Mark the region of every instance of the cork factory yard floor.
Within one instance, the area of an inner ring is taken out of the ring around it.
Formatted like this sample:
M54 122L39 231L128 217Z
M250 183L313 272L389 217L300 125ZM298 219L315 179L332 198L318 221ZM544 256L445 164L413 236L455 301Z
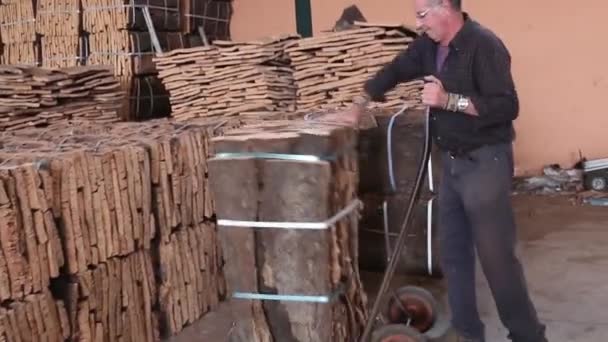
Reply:
M608 208L575 205L567 196L546 197L526 195L517 195L514 200L519 228L519 254L524 265L529 287L541 318L547 325L548 340L552 342L604 342L608 337L608 284L608 213ZM239 311L236 303L224 303L220 308L184 330L180 335L171 338L167 342L205 342L230 341L228 334ZM506 333L500 322L486 282L479 271L477 285L479 300L479 308L487 329L487 342L507 342ZM445 293L442 282L416 279L397 276L392 283L394 287L406 285L421 285L429 289L445 304ZM382 274L364 273L364 280L371 302L381 279Z

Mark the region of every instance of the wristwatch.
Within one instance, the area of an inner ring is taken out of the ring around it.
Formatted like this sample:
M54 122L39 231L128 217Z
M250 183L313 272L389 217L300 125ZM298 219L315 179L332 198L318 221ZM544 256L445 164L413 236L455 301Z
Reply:
M468 107L470 103L470 100L467 98L463 96L460 96L457 102L457 110L461 112L464 112Z

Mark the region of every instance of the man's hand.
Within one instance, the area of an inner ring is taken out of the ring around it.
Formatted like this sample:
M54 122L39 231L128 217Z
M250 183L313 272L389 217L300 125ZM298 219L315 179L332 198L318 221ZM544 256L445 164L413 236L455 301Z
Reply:
M361 105L355 104L345 111L330 114L322 116L320 120L322 121L335 123L344 124L357 127L364 110Z
M438 108L445 108L447 104L448 100L448 95L443 86L442 82L438 79L431 75L424 78L427 83L425 83L422 93L422 100L423 104L431 107Z

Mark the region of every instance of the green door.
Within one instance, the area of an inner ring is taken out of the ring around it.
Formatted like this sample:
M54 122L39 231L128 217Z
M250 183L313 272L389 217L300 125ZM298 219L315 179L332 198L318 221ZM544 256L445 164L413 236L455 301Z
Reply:
M312 30L312 20L311 7L310 0L295 0L297 33L304 37L311 37L313 33Z

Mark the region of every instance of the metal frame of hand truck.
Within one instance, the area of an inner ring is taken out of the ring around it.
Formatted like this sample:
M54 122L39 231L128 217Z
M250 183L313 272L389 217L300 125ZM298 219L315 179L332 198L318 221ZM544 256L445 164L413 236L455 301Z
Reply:
M396 267L402 255L401 254L405 245L405 241L411 221L416 203L420 197L421 189L426 174L429 166L431 151L430 114L430 109L426 106L425 113L425 135L423 147L423 151L417 172L412 194L409 200L405 217L402 223L394 248L391 253L387 248L387 251L390 255L377 296L374 302L363 332L360 339L361 342L368 342L370 338L372 331L380 313L380 308L383 298L389 291L389 286L395 274ZM403 113L408 107L404 106L393 118ZM385 223L385 234L388 234L388 229ZM404 307L403 309L405 315L407 312ZM389 170L393 167L389 164ZM431 191L434 189L431 184Z

